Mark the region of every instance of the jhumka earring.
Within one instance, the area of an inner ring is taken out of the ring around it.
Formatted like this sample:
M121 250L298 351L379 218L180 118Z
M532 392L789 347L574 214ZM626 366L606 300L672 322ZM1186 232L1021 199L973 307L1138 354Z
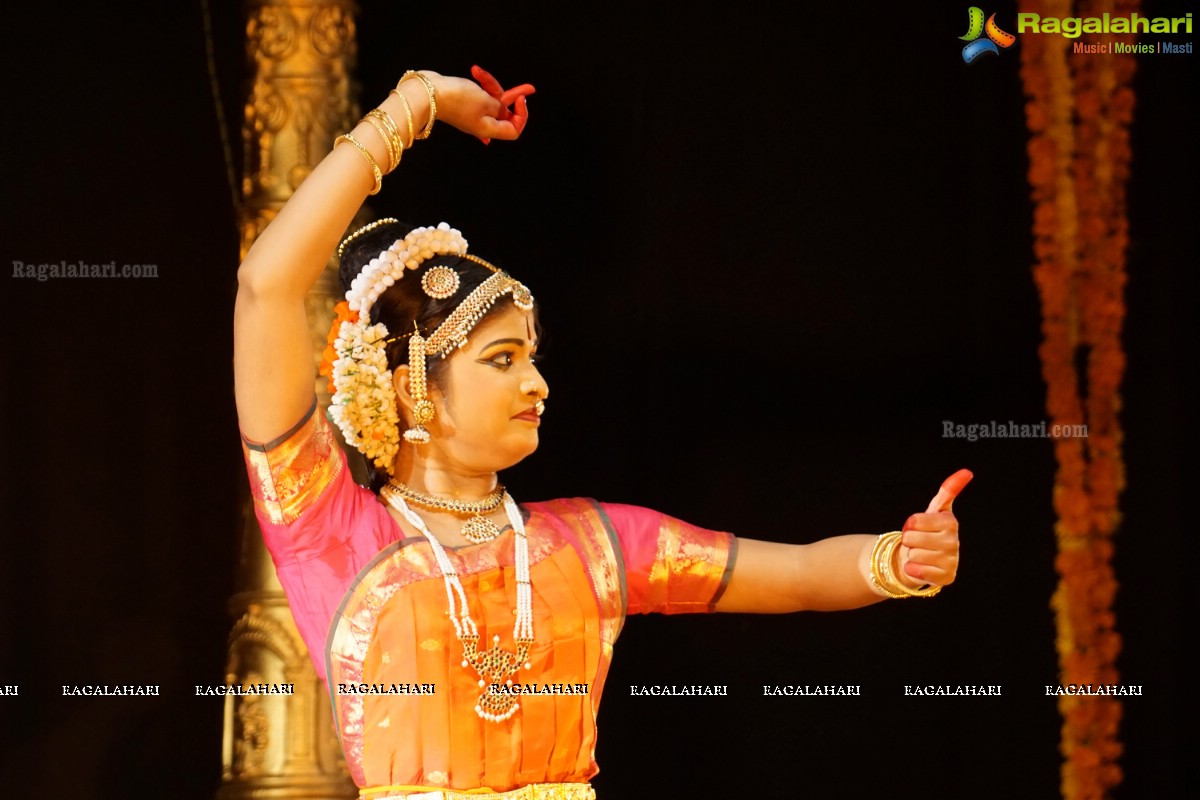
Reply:
M414 426L404 432L405 441L418 444L424 444L430 442L430 434L424 426L434 418L434 405L427 398L426 363L425 341L414 323L414 331L409 340L409 370L410 394L416 402L413 409Z
M404 432L404 438L411 443L424 444L430 442L430 434L424 426L433 419L435 411L433 404L427 399L426 364L426 340L421 336L414 320L414 331L409 340L409 368L411 393L416 402L413 411L415 425ZM426 295L435 299L444 299L454 296L460 285L460 278L456 271L444 266L436 266L427 270L421 281L422 288Z

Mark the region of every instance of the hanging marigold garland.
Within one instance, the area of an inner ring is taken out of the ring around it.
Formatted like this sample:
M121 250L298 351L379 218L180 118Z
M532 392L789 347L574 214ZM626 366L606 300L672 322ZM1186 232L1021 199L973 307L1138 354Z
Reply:
M1130 159L1129 127L1135 100L1131 86L1135 63L1132 55L1070 53L1073 40L1057 35L1023 36L1021 73L1027 97L1029 176L1034 209L1035 280L1041 297L1043 339L1040 349L1050 422L1062 425L1087 424L1087 438L1067 437L1054 439L1057 468L1054 491L1059 583L1050 603L1056 613L1058 654L1062 684L1117 684L1116 660L1121 644L1112 607L1117 586L1112 567L1112 538L1120 519L1118 497L1124 486L1119 389L1126 361L1119 337L1124 317L1125 254L1128 238L1125 191ZM1114 697L1061 696L1061 794L1069 800L1102 799L1121 781L1120 702ZM1074 9L1071 0L1020 0L1019 11L1055 17L1129 16L1140 7L1138 1L1084 0ZM1106 42L1133 41L1133 36L1106 34Z

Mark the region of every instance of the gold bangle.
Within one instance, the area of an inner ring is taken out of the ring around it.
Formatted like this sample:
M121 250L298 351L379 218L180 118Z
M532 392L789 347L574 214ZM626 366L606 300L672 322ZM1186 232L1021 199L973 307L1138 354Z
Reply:
M901 543L902 531L895 531L883 534L877 539L871 554L872 583L881 592L891 598L920 597L931 597L939 593L943 587L929 584L919 589L913 589L906 585L893 573L892 566L897 551Z
M887 565L890 561L895 550L899 537L893 533L886 533L879 536L874 543L870 557L872 586L886 597L894 599L905 597L902 593L895 591L892 587L892 582Z
M890 592L901 597L909 596L907 586L898 578L894 568L898 558L899 550L902 544L902 532L891 532L888 536L888 542L881 551L879 557L879 570L881 574L881 581Z
M379 166L367 148L355 139L350 133L340 135L335 140L334 145L335 147L343 141L351 143L363 156L367 161L372 170L374 178L374 187L370 193L372 195L377 194L381 188L383 176Z
M388 172L393 171L398 165L404 154L404 146L394 119L384 110L378 108L370 110L364 118L375 127L375 120L380 121L387 134L381 132L381 136L385 136L392 159L391 167Z
M405 108L407 119L407 126L409 134L409 142L407 146L411 147L416 138L415 133L412 108L406 96L397 89L393 89L389 94L396 94Z
M397 165L399 158L394 135L387 125L388 124L377 115L369 111L360 121L371 125L382 140L388 153L389 162L388 167L384 172L385 176L394 170Z
M422 81L427 92L430 106L429 118L427 123L423 130L414 138L419 139L425 139L429 137L436 119L437 106L436 101L435 88L431 80L419 71L409 70L402 77L397 85L397 89L406 80L410 78L417 78Z
M395 121L389 113L381 108L376 108L368 112L367 116L376 118L382 121L389 133L392 143L398 154L398 161L403 155L403 151L405 146L399 134L399 131Z
M389 161L388 169L384 173L385 175L394 170L398 160L391 138L384 125L375 118L370 116L364 116L360 122L365 122L373 127L382 140L388 153Z

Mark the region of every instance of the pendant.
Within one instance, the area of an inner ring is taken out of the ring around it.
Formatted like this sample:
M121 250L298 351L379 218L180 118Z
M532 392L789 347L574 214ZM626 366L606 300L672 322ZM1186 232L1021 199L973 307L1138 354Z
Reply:
M496 538L500 533L500 529L490 519L477 515L468 520L461 530L462 536L474 544L480 544Z
M518 640L515 654L500 648L498 634L491 649L481 653L477 650L478 636L463 637L464 655L463 665L471 665L481 677L480 685L484 690L475 708L477 715L486 720L499 722L509 718L519 709L516 695L492 688L511 685L510 677L526 662L531 642Z

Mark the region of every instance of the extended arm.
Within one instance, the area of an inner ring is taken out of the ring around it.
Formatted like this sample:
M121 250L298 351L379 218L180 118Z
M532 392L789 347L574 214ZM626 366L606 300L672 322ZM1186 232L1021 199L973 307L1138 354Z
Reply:
M779 613L806 610L835 610L861 607L886 598L872 581L871 553L877 537L867 535L836 536L805 545L790 545L739 538L737 558L730 581L715 610L723 612ZM953 499L972 476L964 469L947 480L925 513L911 515L905 524L900 546L895 550L891 573L912 590L927 585L945 586L955 581L959 552L958 523L951 509Z

